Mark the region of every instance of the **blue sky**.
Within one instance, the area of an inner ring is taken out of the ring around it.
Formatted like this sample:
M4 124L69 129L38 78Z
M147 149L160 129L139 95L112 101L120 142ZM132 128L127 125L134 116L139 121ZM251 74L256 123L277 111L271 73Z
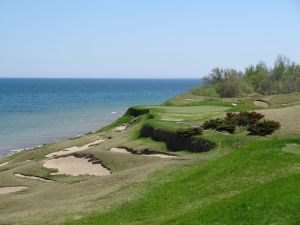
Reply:
M204 1L198 0L94 0L53 0L49 1L31 0L0 0L0 77L108 77L155 78L188 78L205 76L212 68L219 66L227 68L231 67L242 69L246 66L262 60L271 65L278 54L283 54L300 63L300 0L294 0L251 0L246 1L230 0L225 1L219 0Z

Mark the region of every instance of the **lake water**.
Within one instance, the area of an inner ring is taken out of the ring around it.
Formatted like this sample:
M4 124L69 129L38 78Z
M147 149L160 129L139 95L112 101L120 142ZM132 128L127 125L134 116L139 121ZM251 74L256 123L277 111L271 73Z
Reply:
M199 85L200 80L190 79L183 80L157 79L28 79L17 79L2 78L0 81L0 155L6 154L11 150L29 148L37 145L86 133L90 131L96 130L113 121L124 113L129 106L138 105L160 104L175 95L187 91L191 88Z

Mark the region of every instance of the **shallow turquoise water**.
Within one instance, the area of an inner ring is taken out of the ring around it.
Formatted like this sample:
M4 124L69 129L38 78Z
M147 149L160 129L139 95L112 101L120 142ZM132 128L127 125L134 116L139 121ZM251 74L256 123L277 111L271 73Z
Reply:
M82 134L99 128L111 122L124 113L128 107L132 105L149 104L159 104L176 94L184 92L199 84L200 80L191 79L183 80L134 79L26 79L3 79L0 79L0 155L8 153L10 150L26 148L49 142Z

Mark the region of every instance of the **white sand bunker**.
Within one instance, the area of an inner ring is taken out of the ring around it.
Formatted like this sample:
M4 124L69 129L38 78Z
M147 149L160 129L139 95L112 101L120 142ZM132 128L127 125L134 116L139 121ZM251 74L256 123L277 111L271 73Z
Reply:
M125 124L123 125L115 128L116 133L117 132L121 132L126 130L128 126L128 124Z
M166 158L177 158L178 156L163 154L141 154L144 156L151 157Z
M9 162L5 162L1 164L0 163L0 167L3 166L7 165L8 163Z
M253 102L256 106L260 107L267 108L269 107L269 103L267 101L261 100L256 100Z
M112 150L110 151L118 153L133 154L131 153L128 151L126 150L128 149L122 148L114 148L116 147L110 149Z
M104 139L101 139L97 140L93 142L87 144L80 147L75 146L68 148L55 152L51 153L47 155L46 154L46 158L50 158L54 157L67 155L73 153L80 151L86 150L91 147L98 144L99 144L106 140Z
M189 101L203 101L200 99L193 99L187 98L184 100Z
M25 178L29 179L42 181L49 182L56 182L52 180L48 180L40 177L33 176L29 176L21 174L14 174L16 177Z
M91 159L87 158L78 158L74 156L68 156L64 157L47 160L43 165L45 167L51 169L56 169L59 171L55 173L50 174L53 175L61 175L61 174L74 176L85 175L104 176L109 175L111 174L110 170L106 168L99 163L92 162Z
M30 188L26 186L12 186L10 187L0 187L0 194L5 194L17 192L25 189Z
M179 156L165 154L159 153L153 153L153 154L148 152L147 154L143 153L136 153L136 155L141 155L150 157L167 158L175 158ZM111 148L112 153L113 152L127 154L135 154L129 151L125 148Z

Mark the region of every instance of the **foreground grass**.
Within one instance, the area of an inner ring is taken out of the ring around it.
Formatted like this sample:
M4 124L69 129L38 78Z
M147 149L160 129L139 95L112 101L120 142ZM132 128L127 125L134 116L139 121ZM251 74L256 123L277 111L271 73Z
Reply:
M297 224L300 220L298 211L300 204L300 155L285 153L282 149L286 144L300 143L300 138L289 138L258 141L221 158L209 162L204 165L200 164L182 168L170 174L167 183L159 185L137 200L127 203L108 213L98 215L96 214L77 221L71 221L65 224L273 224Z

